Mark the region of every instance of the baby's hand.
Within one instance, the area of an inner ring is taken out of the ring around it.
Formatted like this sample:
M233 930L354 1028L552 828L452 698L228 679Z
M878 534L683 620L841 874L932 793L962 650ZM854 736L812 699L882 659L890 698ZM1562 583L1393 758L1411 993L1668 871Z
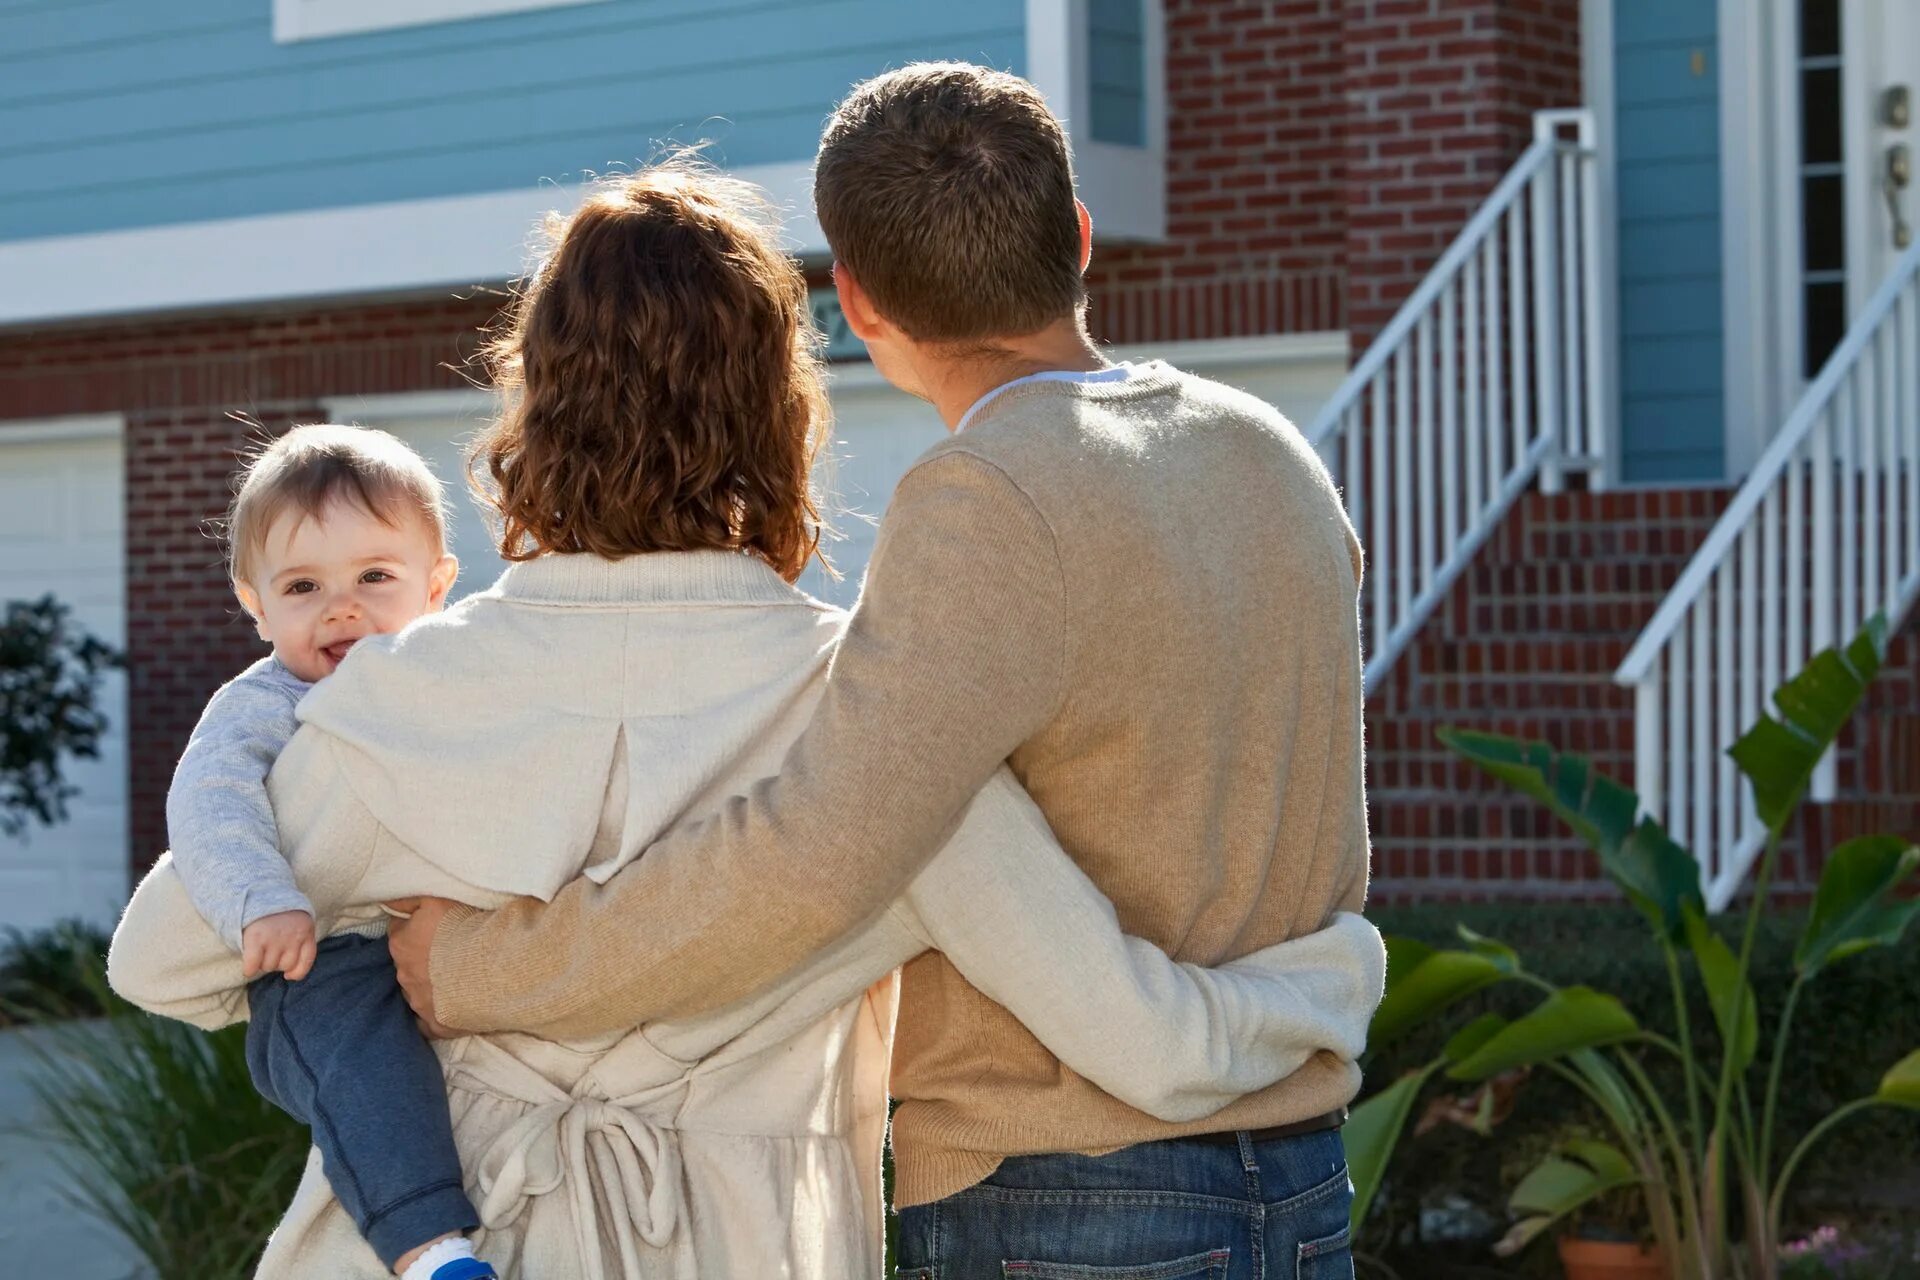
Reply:
M313 919L307 912L295 910L265 916L245 926L242 933L244 974L249 979L267 972L282 972L290 981L304 979L314 963L317 948Z

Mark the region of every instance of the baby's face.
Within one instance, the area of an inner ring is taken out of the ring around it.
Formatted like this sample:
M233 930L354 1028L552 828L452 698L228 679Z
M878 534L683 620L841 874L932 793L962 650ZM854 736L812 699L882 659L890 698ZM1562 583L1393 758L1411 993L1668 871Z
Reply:
M395 633L412 621L441 607L457 573L457 561L439 550L423 521L408 518L393 526L351 501L334 501L315 518L302 519L297 511L285 513L270 526L253 568L254 581L236 583L236 592L282 663L299 678L314 682L331 674L356 642L368 635Z

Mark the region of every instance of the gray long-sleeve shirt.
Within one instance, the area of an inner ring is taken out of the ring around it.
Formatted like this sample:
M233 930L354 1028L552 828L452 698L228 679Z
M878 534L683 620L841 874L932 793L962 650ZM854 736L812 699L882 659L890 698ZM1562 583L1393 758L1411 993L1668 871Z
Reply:
M276 825L266 786L267 775L297 728L296 706L311 687L273 657L261 659L215 693L201 717L176 768L167 801L168 834L175 867L196 909L237 952L245 926L268 915L296 910L312 913L312 904L297 887L289 865L280 852Z

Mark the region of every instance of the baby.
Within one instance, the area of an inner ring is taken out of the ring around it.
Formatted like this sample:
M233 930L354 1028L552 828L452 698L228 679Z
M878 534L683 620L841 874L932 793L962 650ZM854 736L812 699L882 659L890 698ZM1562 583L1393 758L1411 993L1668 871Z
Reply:
M262 451L245 469L228 525L231 580L239 600L273 650L214 694L177 765L166 808L174 864L197 910L240 956L250 982L247 1057L256 1085L266 1098L309 1125L333 1191L384 1264L409 1280L471 1280L496 1274L476 1258L466 1234L480 1224L465 1193L437 1056L415 1028L381 934L346 931L316 941L313 909L280 852L266 777L297 728L297 705L307 690L334 672L359 639L394 632L442 606L459 567L447 552L442 486L417 454L387 433L348 426L297 426Z

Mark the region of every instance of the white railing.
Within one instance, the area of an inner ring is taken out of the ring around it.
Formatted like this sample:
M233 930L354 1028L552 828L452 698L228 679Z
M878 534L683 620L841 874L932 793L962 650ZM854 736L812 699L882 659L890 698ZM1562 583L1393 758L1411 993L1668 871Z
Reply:
M1710 909L1724 909L1764 845L1765 831L1725 749L1756 720L1771 691L1821 650L1846 641L1877 610L1897 624L1920 589L1920 245L1905 253L1802 398L1618 670L1614 679L1635 689L1636 786L1645 809L1698 856ZM1812 799L1833 799L1836 783L1831 752L1811 782Z
M1600 483L1612 430L1598 196L1592 116L1584 110L1542 112L1535 117L1535 140L1357 364L1306 433L1332 471L1369 558L1361 607L1367 642L1366 689L1373 691L1517 497L1538 477L1544 489L1558 489L1564 470L1585 469Z

